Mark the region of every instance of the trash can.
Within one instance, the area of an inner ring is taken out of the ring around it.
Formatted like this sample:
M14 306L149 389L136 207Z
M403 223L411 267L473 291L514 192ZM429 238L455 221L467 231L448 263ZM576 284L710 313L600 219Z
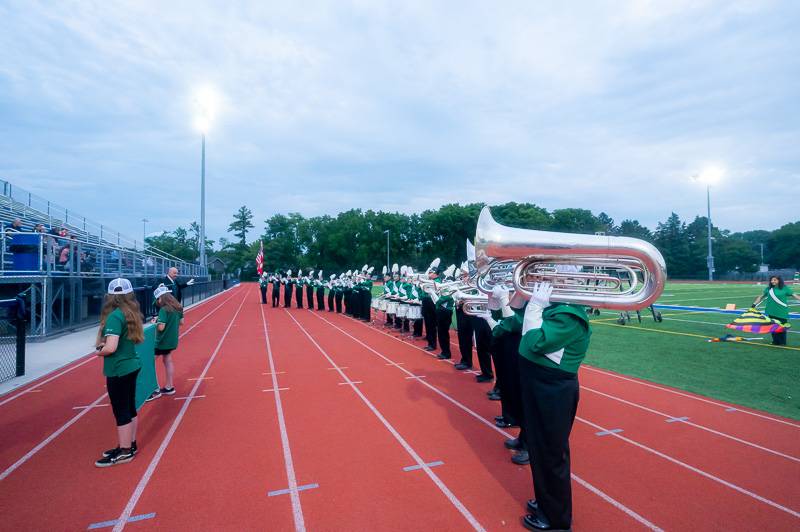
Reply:
M13 269L17 271L36 271L40 270L39 259L39 252L41 235L33 234L13 234L9 248L13 255L12 257Z

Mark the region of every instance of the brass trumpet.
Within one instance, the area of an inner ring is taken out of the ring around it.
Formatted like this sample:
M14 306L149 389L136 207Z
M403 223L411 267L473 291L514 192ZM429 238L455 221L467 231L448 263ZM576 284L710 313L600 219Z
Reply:
M657 249L647 242L635 238L551 232L507 227L495 222L487 206L483 208L478 221L475 240L477 276L476 285L483 292L501 282L528 297L535 282L550 282L553 286L551 300L617 310L637 310L653 304L663 292L666 276L666 268L664 258Z

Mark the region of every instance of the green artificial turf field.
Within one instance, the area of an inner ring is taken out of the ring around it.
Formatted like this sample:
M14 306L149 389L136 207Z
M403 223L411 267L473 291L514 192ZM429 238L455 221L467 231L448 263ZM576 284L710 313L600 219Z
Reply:
M635 313L630 313L632 319L624 325L618 324L619 312L605 311L592 319L593 334L586 360L587 364L689 391L710 397L800 420L800 320L792 319L793 328L789 329L787 347L771 346L771 335L758 335L725 329L725 325L734 319L735 315L693 310L678 310L659 308L663 321L656 323L649 310L643 309L640 324ZM669 283L657 304L724 309L726 304L733 303L740 310L746 309L764 289L765 284ZM712 338L728 334L757 339L739 342L708 342ZM790 305L790 311L800 313L800 304L794 300ZM375 286L374 292L380 293L383 287Z

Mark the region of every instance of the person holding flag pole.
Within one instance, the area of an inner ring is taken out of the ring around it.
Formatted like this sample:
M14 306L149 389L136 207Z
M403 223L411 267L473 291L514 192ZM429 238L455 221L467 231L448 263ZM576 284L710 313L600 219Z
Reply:
M782 277L778 276L771 276L768 285L762 294L757 297L752 306L755 307L763 301L766 300L765 314L770 318L784 325L784 329L772 333L772 345L786 345L787 334L785 327L788 326L789 313L788 298L792 297L800 301L800 295L794 294L791 288L784 283Z

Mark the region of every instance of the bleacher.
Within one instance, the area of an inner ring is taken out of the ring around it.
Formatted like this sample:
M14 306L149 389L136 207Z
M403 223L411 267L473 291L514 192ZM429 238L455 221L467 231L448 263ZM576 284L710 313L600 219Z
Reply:
M143 290L165 276L170 267L177 267L181 276L194 278L201 282L208 280L207 268L180 259L137 240L129 238L117 231L0 179L0 298L22 297L29 312L29 336L46 336L96 321L106 284L110 278L122 276L130 279L135 286ZM197 294L202 297L206 288L197 285ZM34 232L37 223L44 226L44 232ZM11 227L15 220L21 220L21 228Z

